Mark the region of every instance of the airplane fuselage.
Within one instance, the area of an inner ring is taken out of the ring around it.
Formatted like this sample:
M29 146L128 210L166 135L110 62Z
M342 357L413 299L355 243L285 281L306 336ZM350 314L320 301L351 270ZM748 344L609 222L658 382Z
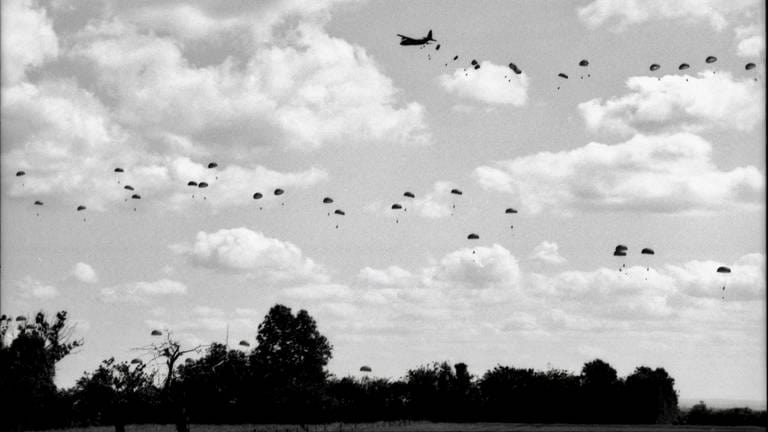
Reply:
M436 40L432 38L432 32L431 29L426 37L417 39L402 35L403 34L397 34L401 39L400 45L413 45L411 46L426 45L432 42L436 42Z
M424 38L422 39L403 39L400 43L400 45L425 45L430 43L429 39Z

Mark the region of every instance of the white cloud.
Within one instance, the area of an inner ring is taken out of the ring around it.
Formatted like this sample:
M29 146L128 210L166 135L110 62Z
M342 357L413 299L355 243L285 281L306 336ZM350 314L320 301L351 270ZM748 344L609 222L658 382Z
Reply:
M762 108L764 104L763 93L752 79L735 80L728 71L714 74L710 71L702 71L695 77L686 75L676 76L665 76L661 79L653 77L631 77L626 81L630 94L604 101L598 98L579 104L579 109L589 129L599 131L603 130L628 135L636 133L673 132L682 131L697 132L714 128L749 131L765 119Z
M558 244L555 242L544 241L536 246L531 255L532 259L552 264L564 264L567 260L559 254L558 248Z
M751 301L765 299L765 257L761 254L754 253L742 257L729 266L733 272L729 274L716 273L715 269L724 264L711 261L691 261L681 266L667 265L665 269L669 274L673 275L678 282L682 292L689 296L715 299L724 297L731 301Z
M444 181L439 181L434 183L432 190L421 195L417 195L410 206L408 200L403 202L405 208L413 207L420 216L431 219L436 219L446 217L452 214L452 208L462 199L457 195L451 194L451 190L457 187L453 183Z
M27 68L40 66L45 62L58 56L58 39L44 8L38 8L34 0L10 0L3 2L2 15L2 87L15 84L25 79Z
M479 167L473 172L477 180L484 188L515 194L526 213L538 213L546 210L557 213L568 213L574 210L592 211L603 210L619 211L624 210L664 213L723 210L737 206L754 206L761 202L765 185L765 175L753 166L739 167L729 171L720 171L711 160L712 145L696 135L683 134L648 136L638 135L625 142L614 145L591 143L575 150L556 152L543 152Z
M391 142L426 142L428 138L423 121L423 107L415 102L398 107L397 92L390 79L382 74L364 49L328 35L321 26L310 22L302 22L293 29L287 45L261 45L246 59L227 58L221 63L200 67L193 66L184 55L181 45L172 38L141 34L131 25L117 20L88 28L79 35L80 41L73 51L75 58L88 61L98 78L98 87L116 103L117 118L133 130L152 136L168 133L204 140L233 143L246 147L269 145L276 140L304 148L316 148L329 143L387 140Z
M327 172L315 167L303 171L283 173L260 166L245 166L220 160L220 168L215 172L207 169L207 162L213 157L205 153L197 156L204 161L195 161L177 154L196 153L184 145L175 145L181 138L169 137L148 153L128 130L116 124L109 111L94 94L79 88L71 81L45 81L38 84L23 83L3 90L3 105L2 109L4 152L2 160L4 177L10 179L18 168L27 170L24 188L19 182L5 181L12 197L46 196L67 197L85 205L92 210L104 210L109 206L121 205L129 193L117 184L111 168L119 166L126 170L120 177L122 184L131 184L142 197L142 205L150 204L177 210L185 209L201 200L193 201L186 183L190 180L207 181L210 185L208 192L213 197L204 204L214 209L251 204L252 188L304 188L327 179ZM265 202L272 196L265 193Z
M339 284L307 285L289 289L280 294L290 303L311 309L335 338L353 338L359 335L389 343L426 340L436 343L447 341L453 348L467 343L476 348L511 333L524 337L539 338L562 334L577 335L595 332L614 335L638 334L702 336L707 337L713 330L734 335L758 327L763 317L762 302L765 298L765 258L763 254L747 254L730 265L733 271L727 285L726 300L721 299L721 276L715 271L719 263L712 261L693 261L677 265L640 264L639 258L627 257L628 267L622 270L602 268L587 271L565 271L549 275L523 271L514 256L500 244L450 252L436 262L414 270L393 266L382 269L366 267L361 270L356 281L349 286ZM246 315L255 317L262 314L243 311ZM733 313L739 313L740 317L734 320Z
M376 285L389 286L394 286L401 285L405 281L410 280L413 276L409 271L397 266L390 266L385 269L375 269L367 266L359 271L358 278L365 282Z
M465 71L457 68L452 75L442 74L438 79L440 84L446 91L468 99L472 99L491 104L510 104L516 106L524 106L527 101L528 77L524 71L520 76L512 72L508 67L494 64L488 61L482 61L478 70L470 68Z
M746 10L757 5L757 0L678 0L674 1L660 0L595 0L587 5L577 9L578 17L591 28L599 27L607 22L614 22L613 30L621 31L631 25L644 23L649 21L678 19L688 21L706 21L715 29L719 31L724 29L732 18Z
M737 48L737 55L746 58L755 59L761 56L765 50L765 30L757 25L750 25L748 26L742 26L735 28L735 34L738 41Z
M40 300L49 300L58 296L59 296L59 290L54 286L45 284L40 281L35 279L30 276L28 276L23 279L17 281L17 288L23 297L28 298L34 298Z
M94 283L98 282L98 277L96 273L92 267L88 264L83 262L79 262L72 268L71 274L77 279L82 282L87 283Z
M158 296L179 295L186 295L188 288L184 283L177 281L164 278L151 282L142 281L122 284L101 289L99 296L100 300L109 303L121 302L142 303L146 303L150 297Z
M231 4L218 2L196 1L179 4L174 1L155 1L150 3L118 2L113 5L120 10L118 14L125 16L127 20L145 29L150 29L159 33L168 33L180 39L198 42L220 43L224 40L238 40L232 35L240 35L240 43L244 39L251 44L270 41L278 27L293 19L324 21L328 11L333 4L348 0L320 0L309 3L295 0L269 0L244 4Z
M142 197L141 204L183 209L193 204L184 186L192 174L201 172L201 162L216 158L222 166L217 198L203 203L211 209L248 204L254 187L306 187L328 177L322 168L314 167L286 174L240 161L262 157L267 149L290 147L308 149L339 143L428 143L429 137L421 104L401 100L402 95L365 49L329 35L324 29L332 2L314 2L311 6L298 2L258 2L245 9L203 2L183 5L171 2L101 4L101 8L55 3L51 10L63 16L57 27L62 44L60 50L48 16L31 2L14 2L3 8L3 182L12 197L49 196L77 200L92 210L102 210L125 200L125 192L116 185L110 169L119 165L127 171L121 180L134 186ZM49 69L34 82L24 82L24 70L55 57L66 67ZM5 179L19 168L28 171L25 187ZM18 53L4 44L20 36ZM12 68L14 79L6 82L6 68ZM85 27L68 18L77 15Z
M213 233L199 232L193 245L180 244L172 246L173 250L189 259L191 263L209 268L243 273L255 278L260 278L273 282L312 281L321 283L327 280L326 271L312 260L303 256L302 251L292 243L268 237L261 233L244 228L223 229Z

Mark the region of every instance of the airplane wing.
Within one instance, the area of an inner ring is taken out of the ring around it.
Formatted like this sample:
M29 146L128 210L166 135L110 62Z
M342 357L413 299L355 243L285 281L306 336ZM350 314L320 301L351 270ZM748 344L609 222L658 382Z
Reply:
M403 40L415 41L413 40L416 40L410 37L399 34L396 34Z

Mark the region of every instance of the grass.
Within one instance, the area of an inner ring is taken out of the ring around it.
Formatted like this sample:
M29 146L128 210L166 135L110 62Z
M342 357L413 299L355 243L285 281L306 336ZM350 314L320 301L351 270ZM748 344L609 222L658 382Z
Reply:
M403 422L378 422L376 423L335 423L324 425L309 425L304 429L297 425L190 425L190 432L415 432L419 431L424 432L502 432L506 431L523 432L664 432L742 432L765 431L766 427L748 426L694 426L672 425L589 425L567 424L530 424L508 423L459 423ZM175 432L175 425L128 425L125 432ZM61 432L112 432L115 428L101 426L97 427L62 429Z

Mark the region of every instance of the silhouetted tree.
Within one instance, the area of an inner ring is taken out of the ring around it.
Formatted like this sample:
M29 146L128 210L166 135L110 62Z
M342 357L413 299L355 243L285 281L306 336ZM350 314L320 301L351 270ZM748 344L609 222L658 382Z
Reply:
M25 427L48 427L54 419L39 414L57 403L57 394L54 382L55 372L55 364L83 344L81 340L72 340L73 327L67 324L67 311L61 311L56 314L54 321L50 322L44 312L38 312L32 321L22 317L17 317L14 333L12 317L4 316L0 317L0 381L0 394L5 395L4 413L0 422L4 429L21 429Z
M156 342L138 349L151 357L149 363L157 361L163 362L165 366L165 376L162 386L162 396L170 412L175 418L176 428L178 432L189 432L187 411L185 405L183 390L180 386L176 386L175 376L177 363L179 359L190 353L200 351L202 345L186 349L182 348L181 342L173 338L172 333L168 330L161 332L156 330L152 332L153 337L159 337L163 338L162 342Z
M626 378L623 394L626 411L623 421L634 423L671 423L678 415L678 397L674 387L674 379L662 368L652 369L648 367L642 366L636 368L634 372Z
M249 421L248 413L256 407L249 406L251 392L248 360L244 352L237 350L228 350L225 345L218 343L213 343L208 348L205 355L195 360L189 359L178 368L178 379L184 393L187 397L187 406L191 415L191 420L196 423L237 423Z
M79 410L98 423L114 424L115 432L124 432L126 423L136 423L144 421L141 414L147 410L158 393L153 385L154 373L146 371L146 364L138 360L130 362L116 362L114 357L103 361L93 373L88 373L78 380L75 387L76 397Z
M618 400L620 383L615 369L599 358L584 364L580 375L581 393L581 405L582 421L593 423L614 423L618 421L618 415L619 407Z
M294 316L289 307L278 304L271 308L258 328L257 345L249 357L251 367L255 372L255 385L261 390L258 403L270 421L294 421L305 422L311 419L319 418L322 413L323 391L328 374L325 368L332 355L332 347L326 338L318 331L316 323L306 310L301 310Z

